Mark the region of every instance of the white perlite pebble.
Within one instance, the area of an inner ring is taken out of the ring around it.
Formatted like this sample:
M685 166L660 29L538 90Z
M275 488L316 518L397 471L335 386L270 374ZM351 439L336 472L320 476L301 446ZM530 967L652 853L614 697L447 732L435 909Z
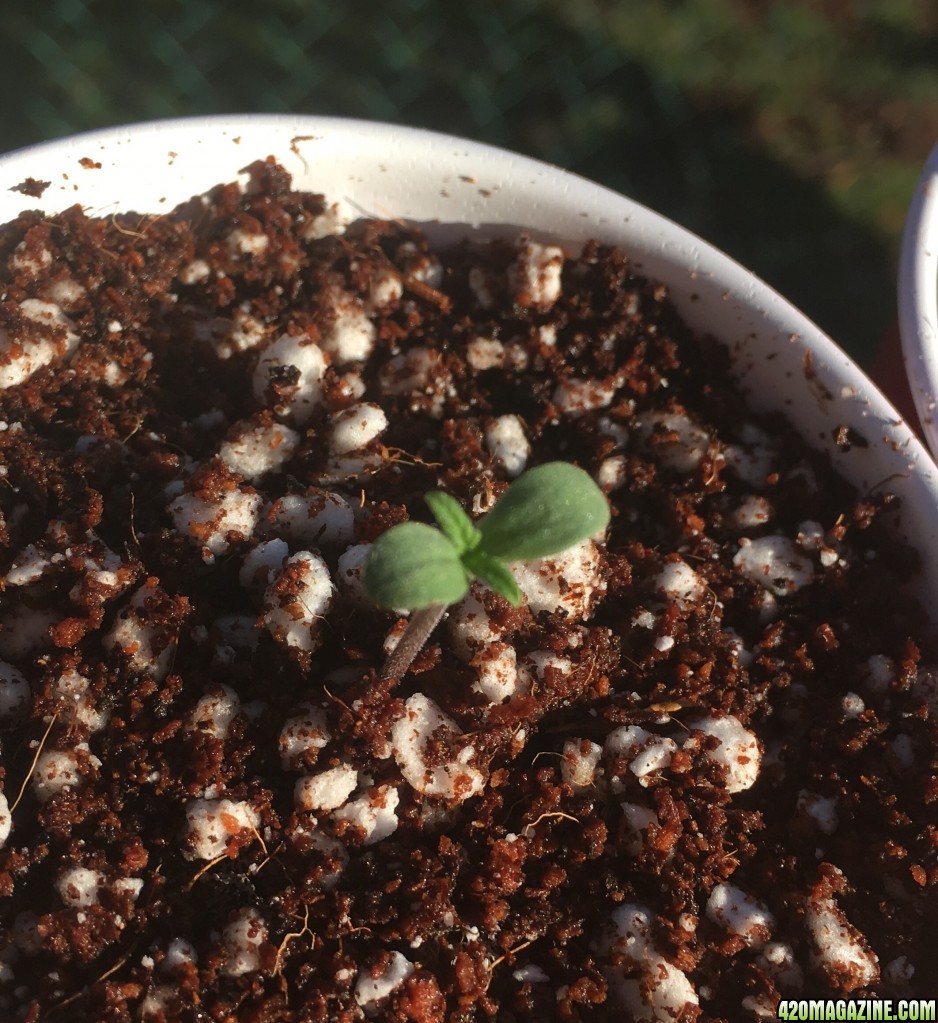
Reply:
M775 1008L778 1002L777 998L763 994L756 995L748 995L742 998L739 1004L742 1009L756 1019L761 1020L772 1021L776 1019Z
M650 807L640 804L623 802L621 806L628 830L623 838L623 848L629 855L636 856L640 854L644 848L647 835L647 830L650 825L659 823L657 815Z
M38 930L39 917L31 911L22 911L13 919L12 936L16 949L25 955L32 956L38 954L42 947L42 938Z
M361 399L365 394L367 386L360 373L356 369L351 369L338 377L335 398L345 400L355 401Z
M260 950L267 940L267 929L262 917L256 909L244 908L237 912L236 916L224 929L222 936L227 956L223 971L227 976L236 977L255 971L261 966Z
M598 417L596 426L601 437L607 438L613 442L615 450L622 450L627 444L630 434L625 425L608 415ZM634 407L634 401L629 400L624 403L629 407Z
M548 672L555 673L562 677L569 675L574 670L574 663L568 658L550 651L536 650L525 655L522 661L519 674L529 689L535 680L539 683L544 682Z
M377 1004L402 985L414 972L415 966L400 953L390 952L385 970L376 976L370 972L361 972L356 983L354 995L356 1003L367 1012L374 1010Z
M328 490L313 489L303 495L285 495L267 508L264 518L266 528L274 531L278 537L312 548L319 548L325 545L344 547L348 545L354 534L354 512L348 501L341 495Z
M314 652L322 643L321 629L322 622L333 604L334 588L327 565L318 554L302 550L286 560L283 567L265 591L262 618L265 626L278 642L306 652Z
M235 691L228 686L220 685L216 691L205 695L199 699L190 714L189 727L194 730L221 740L226 738L231 722L236 718L241 709L240 699Z
M179 282L185 285L191 285L199 283L207 279L211 273L211 267L207 261L199 258L191 261L180 269L178 276Z
M907 957L903 955L898 957L887 964L883 971L884 977L894 984L908 984L912 979L915 973L915 969L914 965L910 963Z
M837 798L821 796L801 789L797 798L797 808L811 818L816 826L823 834L832 835L837 831L839 822Z
M344 595L358 603L370 605L371 601L364 587L362 580L365 566L370 555L372 544L368 543L350 546L337 560L336 581L337 585Z
M44 803L57 793L69 789L80 787L84 781L80 768L79 757L75 751L48 750L41 753L37 759L31 776L33 790L38 801Z
M531 453L531 446L525 433L523 420L516 415L509 414L498 417L489 424L485 432L485 440L486 448L496 461L501 463L510 478L515 478L523 472Z
M636 725L627 725L616 728L607 735L602 751L606 757L621 759L628 762L629 769L643 787L648 787L652 775L669 767L677 745L672 739L652 733ZM625 785L615 776L611 776L611 786L614 791L621 791Z
M327 727L327 717L324 709L303 704L296 707L281 729L279 743L281 763L284 769L297 769L301 759L309 750L318 750L324 748L332 738Z
M515 695L519 688L519 677L517 663L517 655L515 647L508 643L496 642L485 647L472 658L471 664L478 672L478 677L472 686L473 690L482 694L493 705L499 704Z
M767 589L763 589L760 594L756 595L756 602L759 607L759 619L760 623L765 624L776 620L779 616L780 611L777 598L771 590Z
M334 417L329 433L329 445L333 454L342 455L361 450L381 435L388 428L388 419L383 409L377 404L365 402L356 404L344 410Z
M417 692L406 701L404 714L392 726L393 754L405 780L422 795L440 796L448 800L461 802L480 792L485 782L481 772L466 763L475 750L470 746L464 747L453 761L430 767L425 760L427 744L456 740L461 734L456 725L435 703L422 693Z
M390 785L384 785L348 803L334 812L333 818L336 822L344 821L364 832L362 842L364 846L375 844L392 834L397 828L399 822L396 813L400 798L397 789Z
M331 355L335 363L340 366L353 362L361 362L369 357L374 347L376 332L375 324L369 319L361 302L353 295L338 288L332 288L326 297L332 308L333 322L322 334L320 345L323 350Z
M110 549L92 533L87 533L88 539L95 545L92 555L84 559L83 564L84 575L75 583L69 593L70 598L77 603L83 603L89 600L103 600L108 601L118 596L130 587L136 579L136 570L131 563L123 561L120 556Z
M251 232L240 228L236 228L227 234L225 241L229 255L236 258L245 256L250 257L256 257L262 255L269 246L269 239L267 235L261 232Z
M542 983L549 982L550 978L543 968L536 964L526 964L512 971L513 978L519 983Z
M69 907L87 907L98 903L99 890L104 885L104 876L97 870L77 866L66 869L56 878L55 887L64 904Z
M492 624L481 598L483 588L477 583L473 583L468 594L457 604L451 607L446 619L446 624L454 650L463 661L469 663L477 653L483 650L499 639L501 634Z
M384 309L400 299L403 295L404 288L399 276L387 270L377 270L369 281L368 292L368 299L366 307L369 311L376 311Z
M111 886L113 891L119 894L126 895L131 901L135 902L143 888L144 882L141 878L125 877L119 877L113 881Z
M216 556L229 552L231 540L245 540L251 536L259 520L263 501L259 494L251 490L242 490L235 488L227 493L219 500L207 500L196 494L184 493L174 500L168 509L177 531L187 536L200 547L203 561L213 563Z
M737 529L742 530L754 529L764 525L771 520L773 513L773 508L770 502L764 497L756 495L750 495L742 499L736 508L732 509L728 516L729 520Z
M803 985L803 972L796 959L793 948L788 944L781 942L768 942L762 950L757 961L768 974L773 978L780 989L788 991L800 991Z
M440 355L423 346L416 346L404 354L394 356L386 361L379 372L379 385L383 393L389 395L406 395L412 392L424 392L430 386L434 372L438 367Z
M568 378L557 386L552 395L552 402L563 415L574 418L594 410L607 407L611 405L616 393L617 386L615 381L592 378Z
M896 736L889 744L890 752L900 769L907 771L913 767L915 760L915 748L911 738L908 734L903 733Z
M232 470L248 480L256 480L266 473L278 471L293 455L301 439L297 432L281 424L273 423L269 425L250 427L239 433L234 439L224 442L219 449L219 457Z
M612 920L618 935L614 948L632 967L641 969L641 976L621 979L615 985L623 1006L636 1023L671 1023L686 1011L699 1005L697 993L686 975L663 958L651 944L652 913L646 908L636 904L625 903L612 913Z
M724 636L729 640L730 646L739 662L744 667L748 667L754 662L754 653L746 646L742 637L731 628L727 627L723 629Z
M808 903L805 919L805 923L812 946L812 963L831 978L832 982L847 992L866 986L877 981L879 977L878 958L867 946L863 935L850 923L831 897L822 898L812 897Z
M256 399L261 402L267 401L268 388L283 367L292 367L299 373L295 383L277 386L278 395L273 406L278 415L292 416L297 423L303 426L323 399L322 382L329 360L320 347L304 335L283 334L261 352L253 377L253 388Z
M342 764L314 775L299 778L294 787L294 800L298 809L308 811L332 811L342 806L358 785L358 771L349 764Z
M686 607L700 601L706 592L706 583L687 563L681 560L675 560L667 563L661 570L655 578L655 586L657 590L680 607Z
M188 803L185 811L187 823L187 842L182 855L187 859L212 860L226 852L230 840L240 836L244 831L256 832L259 822L258 814L248 802L225 799L197 799Z
M16 722L25 714L29 706L31 698L31 689L29 683L19 670L7 662L0 661L0 722L6 724Z
M895 666L890 658L884 655L872 655L866 663L867 673L865 684L866 690L873 695L880 696L888 692L891 682L897 677Z
M23 240L16 246L10 260L11 267L17 275L27 275L34 277L50 266L53 260L52 252L48 248L44 247L37 249Z
M622 455L613 455L603 460L600 465L595 476L598 486L605 492L609 493L623 486L628 479L627 458Z
M587 619L595 597L605 592L606 586L599 549L592 539L587 539L559 554L512 565L512 572L532 612L564 610L571 619Z
M324 470L319 473L314 477L318 483L333 484L337 483L350 485L362 478L378 471L383 465L388 454L386 450L379 446L377 450L358 452L343 456L337 456L330 458Z
M234 354L247 351L260 345L267 337L267 330L264 324L250 313L250 304L244 303L235 310L230 320L219 316L195 325L195 337L211 345L217 357L222 360L230 359Z
M584 750L584 740L576 739L570 739L565 742L562 750L561 775L563 781L575 788L584 788L593 785L595 781L596 770L602 754L602 747L590 741L586 741Z
M675 472L690 473L698 467L707 453L710 443L710 436L686 415L678 412L662 412L651 414L643 418L638 425L637 435L644 446L662 466Z
M796 540L799 547L808 552L821 550L825 543L825 531L821 523L811 520L806 520L799 525Z
M259 345L265 339L266 331L263 322L251 314L249 305L245 303L234 311L226 340L217 346L216 350L220 358L226 358L235 353L246 351Z
M841 705L845 718L850 719L854 719L863 714L866 708L863 700L858 694L851 692L847 692L842 699Z
M841 562L841 554L847 552L843 545L832 539L829 542L822 526L814 521L801 524L797 537L798 545L808 553L817 553L819 562L823 568L830 568Z
M324 211L310 218L300 229L300 237L305 241L313 241L332 236L343 235L352 218L351 211L345 203L338 201L328 206Z
M120 611L111 629L104 639L104 647L111 649L118 648L128 659L131 668L137 671L150 673L160 681L168 672L176 647L175 639L160 639L163 645L158 649L153 644L158 638L156 632L145 620L147 601L165 596L153 582L147 582L134 592L127 606Z
M670 738L657 736L653 736L642 749L634 755L629 766L630 771L635 775L642 786L647 787L650 783L649 776L670 766L672 756L677 749L676 743Z
M278 538L260 543L245 556L239 574L239 581L245 589L266 589L276 574L281 570L286 559L289 555L289 545L283 540Z
M4 848L12 830L12 815L10 811L8 801L4 792L0 790L0 849Z
M439 289L443 282L443 266L435 255L421 251L411 242L404 242L399 247L397 253L398 260L402 261L406 275L435 289Z
M167 947L165 955L160 966L163 971L170 972L181 966L198 962L198 956L195 948L188 940L181 938L173 938Z
M720 745L707 753L707 758L727 768L727 792L734 793L743 791L751 787L758 778L761 762L761 754L756 736L745 728L735 717L729 715L719 718L707 717L690 725L691 733L685 745L696 742L694 732L702 732L720 740Z
M63 277L51 282L45 286L42 292L44 298L65 310L72 310L81 303L87 293L85 288L71 277Z
M468 342L466 352L466 359L470 367L477 372L482 372L486 370L503 366L505 361L505 348L501 341L496 339L476 336Z
M74 352L80 342L72 322L64 313L61 307L55 303L29 297L19 304L19 312L37 326L35 331L29 330L23 335L12 335L8 329L0 327L0 389L6 389L24 382L39 369L51 363L54 359L67 356Z
M179 1007L179 995L175 987L164 983L152 985L141 1002L138 1009L139 1019L143 1021L157 1020L161 1021L170 1018L168 1014Z
M733 470L742 481L758 489L764 487L775 466L777 459L769 437L765 432L748 423L740 432L740 443L723 445L723 454L727 467Z
M748 946L757 949L761 948L770 937L775 924L775 918L762 904L734 885L723 883L715 886L707 902L706 914L709 919L732 933L744 938Z
M407 627L408 622L406 618L401 618L389 629L385 635L382 645L383 652L387 658L392 654L399 644Z
M767 588L777 596L783 596L813 582L814 570L812 562L800 552L794 542L786 536L773 535L751 540L745 539L741 541L739 550L733 560L733 564L749 579Z
M467 281L472 292L480 306L487 310L494 304L494 297L487 274L480 266L471 267L467 276Z
M646 742L655 735L638 725L625 725L616 728L609 732L604 742L604 752L607 756L628 759Z
M532 305L545 309L553 305L560 296L562 287L563 250L557 245L544 245L531 241L519 243L517 259L509 272L509 286L512 290L516 301L523 305Z
M41 578L44 573L54 564L51 557L38 549L35 544L29 544L16 557L4 578L7 587L14 587L25 586Z

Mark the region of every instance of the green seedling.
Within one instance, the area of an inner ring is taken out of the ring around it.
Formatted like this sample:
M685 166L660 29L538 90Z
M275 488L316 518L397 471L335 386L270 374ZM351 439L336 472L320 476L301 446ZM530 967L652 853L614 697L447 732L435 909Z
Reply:
M431 492L424 497L440 528L410 521L393 527L376 540L365 568L363 584L370 597L381 607L414 612L405 634L383 668L382 677L389 680L400 679L441 618L447 606L464 598L473 579L478 579L518 607L523 597L509 566L513 563L544 557L561 552L606 528L610 514L605 496L585 471L569 463L551 462L529 470L513 482L492 510L475 525L453 497L443 492Z

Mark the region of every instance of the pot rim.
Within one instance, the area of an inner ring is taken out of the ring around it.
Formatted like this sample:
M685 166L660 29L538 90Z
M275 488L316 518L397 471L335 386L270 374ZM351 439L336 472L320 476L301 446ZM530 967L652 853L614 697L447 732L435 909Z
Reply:
M938 406L938 144L927 157L915 188L903 230L898 277L898 293L900 337L907 375L922 428L932 452L938 454L938 422L935 417Z

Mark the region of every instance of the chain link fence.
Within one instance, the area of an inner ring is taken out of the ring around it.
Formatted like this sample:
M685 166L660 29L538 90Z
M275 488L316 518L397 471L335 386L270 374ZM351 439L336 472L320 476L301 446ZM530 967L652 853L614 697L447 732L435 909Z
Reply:
M935 30L925 6L912 0L881 0L860 5L775 0L475 0L467 5L444 0L5 0L3 36L0 38L0 151L89 128L161 117L249 111L331 114L383 119L474 137L564 166L627 193L683 223L724 248L792 298L861 359L873 349L892 314L895 243L927 137L883 171L881 138L870 137L870 122L851 123L855 109L869 107L869 37L884 40L882 21L890 10L894 50L879 66L882 104L909 98L918 114L928 114L938 135L938 69L921 44ZM861 151L880 191L876 205L837 191L838 145L849 154ZM901 82L888 75L919 50L916 64ZM826 104L818 91L831 88L831 57L850 65L840 69ZM863 6L867 13L845 19L836 10ZM883 118L879 105L872 114L874 137ZM856 68L848 63L860 43Z

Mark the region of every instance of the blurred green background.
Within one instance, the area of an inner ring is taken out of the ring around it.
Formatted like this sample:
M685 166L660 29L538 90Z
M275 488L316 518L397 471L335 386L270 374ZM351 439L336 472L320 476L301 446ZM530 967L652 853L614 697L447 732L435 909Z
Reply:
M864 363L868 361L894 316L896 255L905 211L922 163L938 134L938 5L932 0L472 0L360 0L343 4L327 0L151 0L3 0L4 29L0 44L0 151L99 126L166 116L245 111L322 113L388 120L466 135L562 165L639 199L717 244L781 290Z

